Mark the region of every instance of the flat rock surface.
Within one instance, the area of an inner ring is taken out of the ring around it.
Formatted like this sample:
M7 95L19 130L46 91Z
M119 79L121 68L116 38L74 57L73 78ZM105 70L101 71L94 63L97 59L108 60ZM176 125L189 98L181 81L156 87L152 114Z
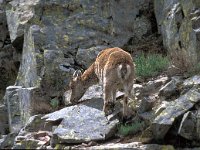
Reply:
M91 141L104 140L112 136L114 132L119 121L116 119L109 121L105 116L103 111L98 108L93 107L87 101L87 104L80 104L75 106L71 106L52 113L48 114L43 117L47 122L51 121L55 121L62 120L59 126L54 129L53 133L53 143L79 143ZM102 99L96 99L96 102L94 103L95 100L92 101L92 103L96 104L99 102L101 106L102 104Z

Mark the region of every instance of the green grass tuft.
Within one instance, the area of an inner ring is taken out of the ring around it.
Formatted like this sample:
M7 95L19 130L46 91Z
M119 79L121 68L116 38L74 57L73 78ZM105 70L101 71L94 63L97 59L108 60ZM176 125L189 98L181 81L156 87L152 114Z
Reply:
M124 124L119 125L118 129L118 133L121 135L125 136L137 133L139 131L141 131L144 126L144 122L135 122L135 123L128 125L122 125Z
M140 56L135 59L136 69L136 75L140 77L152 77L157 75L163 71L166 70L169 64L169 59L166 57L164 57L160 54L149 54L145 57L146 56L142 53Z

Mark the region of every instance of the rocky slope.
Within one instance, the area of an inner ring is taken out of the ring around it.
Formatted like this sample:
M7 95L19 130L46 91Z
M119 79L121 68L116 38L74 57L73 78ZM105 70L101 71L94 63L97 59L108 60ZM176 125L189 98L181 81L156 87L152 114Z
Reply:
M155 13L157 20L157 24L159 32L162 34L164 47L168 50L168 54L170 55L176 66L177 67L179 68L180 72L184 72L184 71L188 70L188 67L191 67L196 64L199 63L199 55L198 48L199 50L200 33L199 29L200 25L200 21L199 17L200 13L199 7L200 9L200 2L197 0L185 1L187 0L166 0L162 1L158 0L154 0L154 7Z
M14 148L30 146L28 147L53 146L63 143L59 141L62 136L58 135L61 130L67 133L73 132L80 137L88 140L76 140L80 142L96 141L97 139L105 140L109 132L109 138L111 131L106 129L113 129L118 121L111 122L111 128L108 122L99 122L98 126L98 130L102 130L107 133L96 133L95 127L91 132L98 135L93 136L95 140L84 137L76 133L75 129L82 129L78 126L74 129L67 128L76 124L81 125L83 116L77 116L79 123L71 121L72 125L68 124L69 119L62 115L53 121L54 126L43 114L49 113L58 110L55 114L64 111L64 113L77 114L69 110L73 108L83 113L86 111L98 116L93 118L89 114L87 119L92 122L97 122L98 117L105 119L98 110L88 107L82 104L80 107L72 106L66 109L57 110L64 106L64 92L75 69L80 68L85 69L92 63L99 51L107 47L123 47L132 52L134 56L141 50L151 51L152 47L161 51L166 51L172 59L178 73L183 72L195 64L199 63L200 31L200 4L199 0L193 0L189 1L183 0L154 0L154 2L150 0L105 0L101 1L97 0L90 1L86 0L63 0L59 1L51 0L46 1L40 0L0 0L0 92L0 135L2 135L2 139L0 143L1 148L13 146L8 140L15 141ZM153 123L152 127L153 137L158 140L168 137L171 133L175 133L187 140L194 141L194 146L198 146L199 134L198 106L199 96L199 76L194 76L193 78L185 79L170 78L170 82L165 85L164 81L158 81L154 86L153 81L143 86L140 85L136 86L136 91L139 86L139 93L147 93L137 95L143 107L138 110L142 114L140 118L146 119ZM44 131L38 135L35 130L39 131L34 123L34 118L39 119L39 126L45 122L50 123L49 128L40 128ZM151 99L157 91L158 94L158 105L154 106L145 100L145 96ZM150 119L144 113L150 109L155 108L155 116ZM89 99L94 99L89 106L99 105L96 101L95 95L91 95ZM162 101L171 100L165 106L158 109ZM191 129L187 134L185 130L188 127L188 120ZM105 124L109 125L105 129L99 126ZM57 106L55 108L51 103L56 101ZM173 130L174 125L178 125L178 130ZM68 135L72 141L71 137L77 138L73 135ZM74 115L69 115L73 121ZM163 147L157 145L159 150ZM144 149L139 146L134 148ZM31 117L31 116L40 114L39 116ZM135 147L131 144L126 146ZM16 139L14 137L19 133ZM61 126L65 126L64 130Z

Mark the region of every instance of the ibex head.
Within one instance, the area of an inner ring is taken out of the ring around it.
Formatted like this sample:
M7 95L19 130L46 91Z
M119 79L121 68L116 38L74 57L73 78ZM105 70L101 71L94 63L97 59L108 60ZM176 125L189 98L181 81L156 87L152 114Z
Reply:
M83 85L81 77L82 76L82 72L80 70L76 70L73 74L73 76L71 80L69 85L70 93L70 101L71 103L75 103L78 102L79 99L84 95L85 91L84 85Z

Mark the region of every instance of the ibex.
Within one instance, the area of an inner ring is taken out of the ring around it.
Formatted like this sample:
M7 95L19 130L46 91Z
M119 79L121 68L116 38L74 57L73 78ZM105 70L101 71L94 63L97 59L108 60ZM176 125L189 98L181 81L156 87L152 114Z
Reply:
M135 77L135 67L131 55L127 52L117 47L113 48L109 48L101 51L98 55L94 63L82 74L80 70L75 71L69 85L71 92L70 102L74 103L78 101L84 94L88 88L92 85L97 84L98 82L102 83L103 87L103 95L104 103L103 110L106 116L107 115L111 112L110 108L114 103L116 99L116 94L117 90L122 89L124 90L125 96L124 94L123 107L123 117L127 117L127 109L128 97L132 98L132 97L131 93Z

